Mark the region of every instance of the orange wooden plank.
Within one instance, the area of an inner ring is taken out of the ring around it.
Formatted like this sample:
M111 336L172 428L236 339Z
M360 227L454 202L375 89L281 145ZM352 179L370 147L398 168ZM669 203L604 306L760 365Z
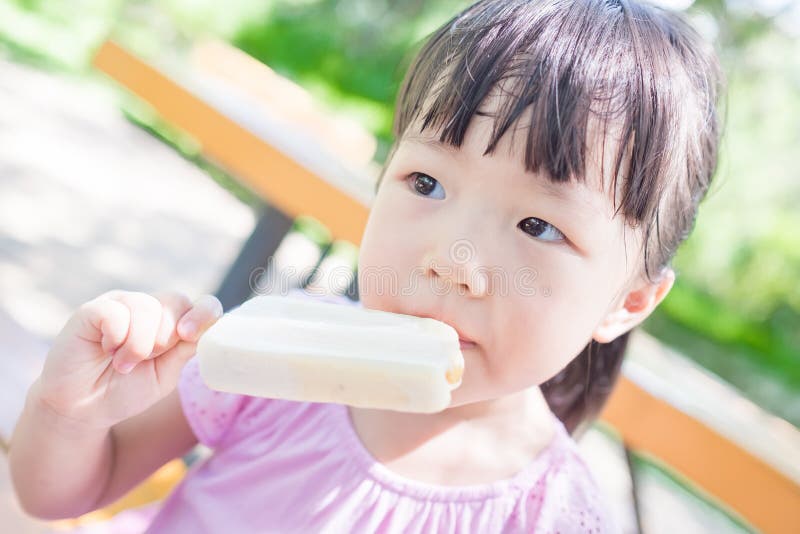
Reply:
M724 503L756 527L767 533L800 533L800 487L775 469L696 420L647 392L626 377L621 377L602 415L603 419L617 429L630 449L649 452L664 461L704 490Z
M192 72L202 73L218 80L223 80L248 96L256 107L261 106L267 109L269 114L294 125L325 147L341 161L352 168L365 168L372 160L377 147L377 142L373 135L358 124L355 120L333 115L322 107L310 93L300 85L276 72L248 54L224 41L214 39L194 43L188 59ZM281 106L275 106L275 102L281 102Z
M327 182L198 98L189 91L113 42L106 41L94 57L93 64L151 105L166 120L192 136L201 144L204 154L224 167L268 202L289 216L310 215L318 219L330 229L334 237L345 239L359 246L368 215L369 208Z

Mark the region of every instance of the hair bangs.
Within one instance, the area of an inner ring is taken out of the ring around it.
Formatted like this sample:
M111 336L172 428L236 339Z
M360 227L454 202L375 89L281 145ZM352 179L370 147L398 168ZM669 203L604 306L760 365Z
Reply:
M588 166L600 162L599 185L606 192L606 179L610 178L615 214L622 212L629 226L641 226L643 257L640 268L651 282L664 274L678 248L692 231L699 204L707 193L715 171L722 128L718 103L725 83L716 54L682 15L635 0L482 0L461 12L428 38L408 70L398 95L394 126L395 140L383 169L389 165L395 150L410 128L416 134L430 129L442 142L460 149L474 116L492 116L492 134L483 155L492 153L506 133L525 132L524 169L543 175L553 182L588 181ZM590 342L561 372L540 386L550 407L572 433L578 432L599 413L619 373L630 331L607 343Z
M432 35L413 62L398 96L393 135L399 141L409 128L436 131L441 141L457 148L462 145L473 116L493 116L492 134L484 154L492 153L506 132L514 136L520 125L527 130L523 163L525 170L542 174L553 182L586 181L588 163L599 162L600 187L613 195L614 214L621 212L632 226L651 221L659 232L657 212L670 180L686 172L690 132L682 110L697 91L691 88L690 74L683 67L676 41L657 8L624 2L582 0L575 2L485 1L471 6ZM712 114L716 93L699 105ZM651 225L645 225L646 241L651 240ZM615 151L606 165L606 150Z

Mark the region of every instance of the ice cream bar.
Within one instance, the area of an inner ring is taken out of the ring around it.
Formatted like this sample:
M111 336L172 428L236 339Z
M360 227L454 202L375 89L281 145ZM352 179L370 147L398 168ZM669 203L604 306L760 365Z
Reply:
M427 413L441 411L450 404L452 389L460 386L464 363L457 333L453 327L434 319L341 305L316 300L270 295L255 296L223 316L201 337L197 347L200 375L211 389L248 395L301 401L341 403L361 407Z

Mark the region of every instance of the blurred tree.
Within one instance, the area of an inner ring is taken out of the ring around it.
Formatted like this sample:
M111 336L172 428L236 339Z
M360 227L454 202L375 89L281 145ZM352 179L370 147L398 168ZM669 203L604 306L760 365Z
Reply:
M361 107L368 112L357 113L380 139L385 149L390 141L392 106L400 80L413 54L413 46L467 3L460 0L390 2L386 0L319 0L299 2L276 2L266 17L249 21L233 39L234 44L284 74L314 87L336 106Z

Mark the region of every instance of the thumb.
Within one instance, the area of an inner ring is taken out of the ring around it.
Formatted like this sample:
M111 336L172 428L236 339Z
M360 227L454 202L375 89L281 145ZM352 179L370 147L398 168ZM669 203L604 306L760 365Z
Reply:
M153 360L156 373L162 386L166 386L167 391L172 391L177 385L182 370L185 364L195 355L197 347L196 343L181 340L173 347Z
M223 314L223 308L219 300L214 295L203 295L193 304L192 308L183 315L180 319L177 326L177 332L181 339L188 342L197 342L204 332L214 324Z

